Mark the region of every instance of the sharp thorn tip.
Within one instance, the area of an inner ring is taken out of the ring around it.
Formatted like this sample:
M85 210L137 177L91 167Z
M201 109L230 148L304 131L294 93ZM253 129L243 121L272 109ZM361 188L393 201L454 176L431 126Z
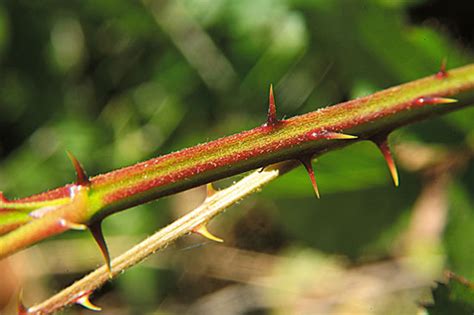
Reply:
M303 165L305 168L310 178L312 186L315 194L318 199L320 199L320 195L319 191L315 177L314 170L312 166L311 158L305 158L300 160Z
M442 104L455 103L459 101L457 99L449 98L443 98L439 97L437 102L438 104Z
M101 252L105 261L105 263L109 273L109 277L112 278L112 271L110 255L109 253L107 244L104 237L101 225L101 221L93 223L89 227L89 229Z
M92 293L92 291L88 291L84 292L81 292L79 296L74 302L77 304L82 306L83 307L92 311L100 311L103 309L102 308L93 304L90 300L90 296Z
M358 138L357 136L353 135L346 134L342 133L333 132L329 132L328 134L327 132L327 139L338 139L342 140L349 139L354 139Z
M382 154L385 160L393 181L395 187L399 187L399 177L396 165L392 155L390 149L387 138L386 136L382 137L383 138L373 140L373 141L377 146Z
M193 228L193 232L199 234L204 237L213 241L218 242L224 242L224 240L210 233L205 224L202 224L200 225L194 229Z
M81 164L77 159L70 151L66 151L67 154L73 165L75 169L77 178L76 180L76 184L86 186L90 184L89 178L88 177L84 169Z
M86 225L78 223L71 222L65 219L60 219L60 224L65 227L72 230L86 230L88 227Z
M448 104L458 102L458 100L456 99L443 97L439 97L435 96L433 97L427 96L429 97L419 97L414 100L414 104L419 106L424 105Z
M267 121L266 125L268 126L272 126L278 123L278 120L276 116L276 108L273 90L273 86L271 83L269 93L269 105L267 117Z

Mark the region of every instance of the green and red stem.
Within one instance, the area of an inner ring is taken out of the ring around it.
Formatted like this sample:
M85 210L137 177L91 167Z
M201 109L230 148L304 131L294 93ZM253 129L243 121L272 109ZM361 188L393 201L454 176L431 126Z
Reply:
M376 93L372 95L318 110L310 113L284 120L277 119L273 92L271 88L267 123L257 128L149 160L88 179L78 161L71 157L78 176L78 182L43 193L16 200L8 200L0 195L0 248L0 258L49 236L81 224L94 227L91 231L96 231L102 219L111 214L155 199L233 175L282 161L294 159L303 161L308 170L312 156L362 140L371 140L379 146L387 159L391 160L386 139L381 135L388 135L393 129L435 114L440 114L466 105L462 103L445 105L452 100L444 98L474 89L474 64L449 71L443 70L434 75ZM392 161L391 172L397 174Z

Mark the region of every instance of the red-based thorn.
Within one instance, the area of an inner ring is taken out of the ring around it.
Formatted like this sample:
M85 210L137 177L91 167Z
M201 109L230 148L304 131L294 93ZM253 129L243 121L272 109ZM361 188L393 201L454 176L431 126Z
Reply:
M359 138L356 136L342 133L334 132L327 132L322 135L322 136L324 139L333 140L339 140L354 139Z
M435 75L436 78L439 79L444 79L448 77L448 74L446 68L447 59L445 58L443 58L440 68L440 69Z
M100 311L103 309L100 307L95 305L90 301L90 297L92 293L92 291L81 291L78 296L74 301L74 303L78 304L90 310L95 311Z
M423 105L428 105L443 104L454 103L458 101L455 99L442 97L432 96L427 96L425 97L419 97L417 98L413 101L414 105L420 106Z
M103 233L101 225L101 221L99 221L94 223L89 226L89 229L99 248L103 256L109 273L109 277L111 278L112 276L112 272L110 255L108 249Z
M383 155L386 162L392 178L395 186L398 187L399 185L399 178L396 166L389 147L387 136L386 136L378 138L372 140L377 146Z
M199 234L204 237L213 241L218 242L224 242L224 240L214 235L208 231L206 224L201 224L192 230L192 232Z
M317 130L315 131L311 131L307 133L307 137L311 140L319 140L323 139L328 140L347 140L359 138L356 136L342 133L329 131L323 131Z
M214 187L212 183L208 183L206 186L206 190L207 198L208 198L212 196L216 193L217 193L217 191Z
M76 184L86 186L90 184L89 178L88 177L84 169L81 164L77 159L71 152L67 151L66 152L74 167L77 175Z
M26 315L30 312L29 311L27 307L26 308L23 302L23 291L21 288L18 294L17 309L17 311L18 315Z
M310 157L299 159L304 166L310 178L316 197L319 199L320 197L319 191L315 177L314 171L312 165L311 158Z
M4 196L3 192L0 191L0 202L8 202L8 199Z
M270 87L269 96L269 106L266 125L269 126L273 126L277 124L279 122L276 116L276 107L274 98L273 87L271 83Z
M357 136L349 135L344 133L336 132L329 132L325 134L326 139L342 140L351 139L357 139Z

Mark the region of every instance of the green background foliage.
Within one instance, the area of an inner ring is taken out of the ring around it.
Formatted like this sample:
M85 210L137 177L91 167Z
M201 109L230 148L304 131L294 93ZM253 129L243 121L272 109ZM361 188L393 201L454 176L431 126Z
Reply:
M202 0L164 1L6 1L0 4L0 188L8 198L24 196L60 186L74 179L74 172L64 152L69 149L80 159L91 176L262 124L266 117L268 84L274 83L278 115L287 118L437 72L444 57L450 69L473 61L471 30L461 12L454 20L450 13L469 10L453 3L449 9L437 2L374 0L361 1L287 0L218 1ZM414 169L409 161L400 165L401 187L394 189L382 158L374 145L365 142L321 157L315 164L322 200L316 200L303 168L291 172L214 221L210 228L226 240L225 248L289 258L272 276L276 287L292 288L303 273L336 268L347 272L356 266L413 257L424 262L413 267L415 275L437 280L445 267L474 281L474 195L474 164L464 152L474 146L474 107L463 111L398 130L392 137L394 144L408 143L435 151L434 161L453 152L468 159L457 171L446 171L450 180L441 188L446 197L442 227L434 241L413 234L403 243L425 186L434 181L428 172ZM212 244L191 236L115 280L97 293L97 303L113 314L151 314L198 313L204 299L244 281L202 270L197 272L187 260L212 259ZM48 258L25 262L25 269L39 269L43 272L22 282L27 303L37 302L101 263L99 254L87 233L70 232L25 253L32 259L52 255L64 263L48 267ZM157 201L113 216L104 222L113 257L199 203L204 195L196 191ZM417 313L417 302L430 297L428 284L386 295L385 300L369 309L375 314ZM234 314L295 314L295 308L263 304ZM217 183L221 188L232 183L233 178ZM78 315L79 307L63 312ZM326 314L338 311L332 308Z
M473 288L465 283L462 283L460 279L449 279L448 283L438 283L436 287L432 291L433 299L433 303L425 305L429 315L458 314L470 315L474 306L474 292Z

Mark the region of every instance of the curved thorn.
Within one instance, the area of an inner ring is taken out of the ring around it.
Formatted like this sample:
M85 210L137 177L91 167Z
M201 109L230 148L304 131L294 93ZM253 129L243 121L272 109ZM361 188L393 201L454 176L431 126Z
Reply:
M78 298L74 301L75 303L80 305L87 309L94 311L100 311L103 309L102 308L93 304L90 300L90 296L92 293L92 291L86 291L80 293Z
M315 177L314 172L311 161L311 158L310 157L299 159L304 166L310 178L316 197L319 199L320 197L319 191Z
M0 191L0 202L6 202L9 200L4 196L3 192Z
M224 240L216 236L209 232L206 225L204 224L202 224L192 230L195 233L199 234L204 237L213 241L220 242L224 242Z
M94 223L89 226L89 229L97 244L98 245L103 256L109 273L109 277L112 277L112 272L110 255L108 249L102 230L101 225L101 221L99 221Z
M276 116L276 108L273 91L273 86L271 83L270 87L269 96L269 107L267 117L267 126L272 126L278 123L278 120Z
M214 187L212 183L208 183L206 186L206 190L207 198L208 198L214 195L217 191Z
M88 177L84 169L81 164L77 159L70 151L66 151L66 152L74 167L77 175L76 184L80 185L84 185L86 186L90 184L89 178Z
M389 170L395 186L398 187L399 185L399 178L397 169L389 147L387 135L379 138L375 138L372 140L377 146L383 155Z

